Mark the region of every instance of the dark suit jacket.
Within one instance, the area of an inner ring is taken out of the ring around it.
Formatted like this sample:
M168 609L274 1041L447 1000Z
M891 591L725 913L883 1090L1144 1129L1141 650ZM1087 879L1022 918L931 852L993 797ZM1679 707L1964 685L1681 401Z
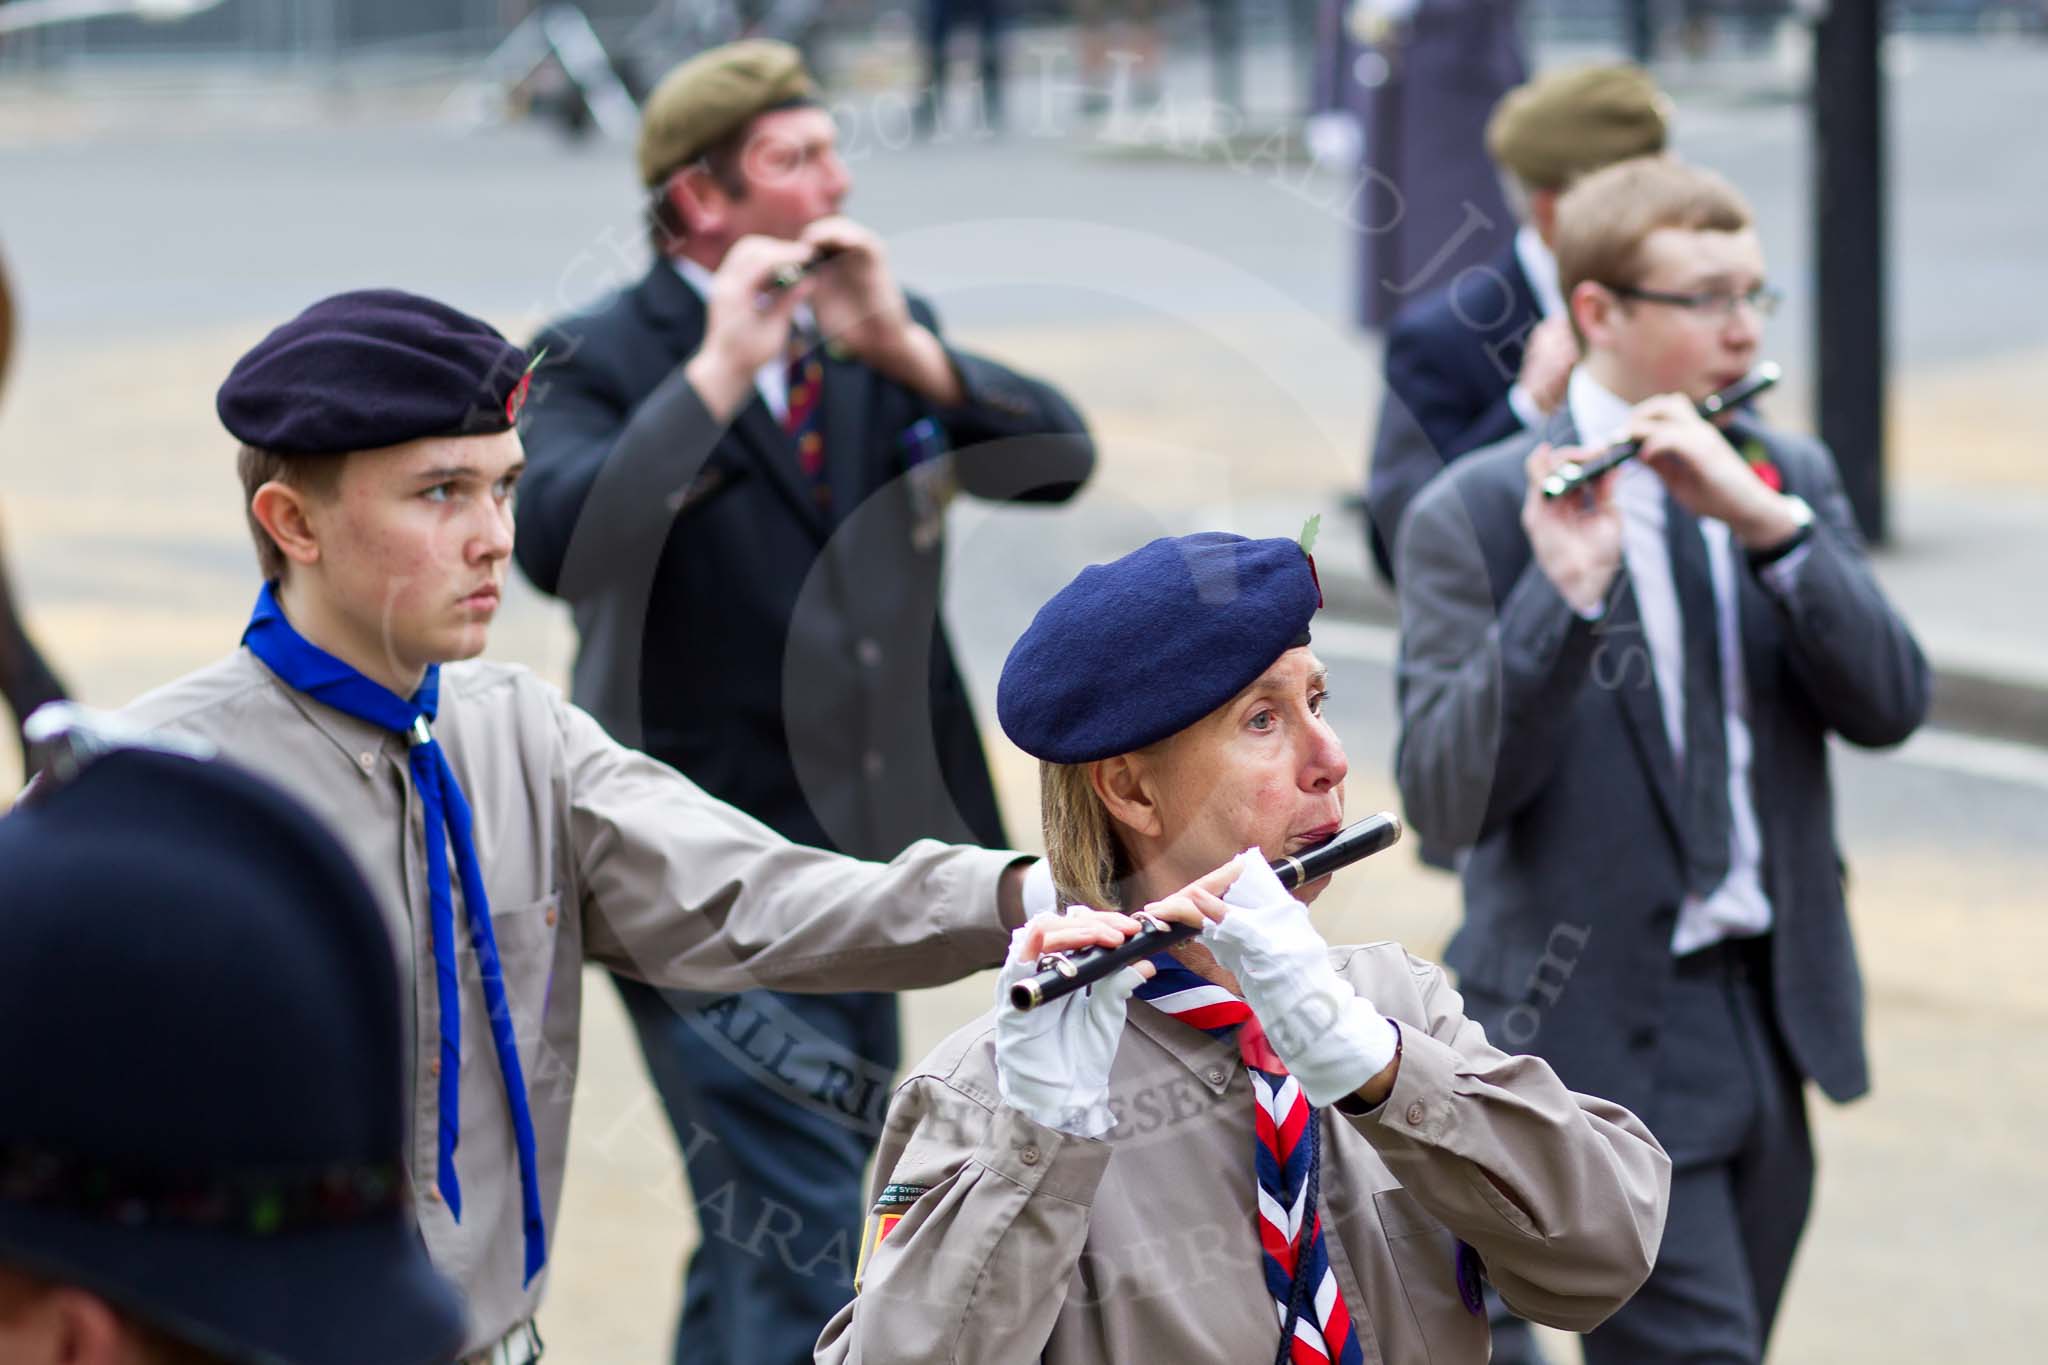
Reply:
M1677 775L1658 707L1653 670L1625 567L1599 624L1578 617L1539 569L1520 523L1526 455L1540 437L1532 431L1462 459L1418 497L1401 530L1398 778L1411 821L1426 834L1471 850L1464 865L1465 919L1447 951L1472 1015L1500 1047L1543 1055L1572 1088L1646 1110L1683 878L1676 810ZM1751 787L1763 836L1762 882L1772 904L1775 1013L1797 1066L1838 1101L1867 1089L1860 988L1835 837L1826 743L1830 732L1867 747L1902 742L1925 716L1930 672L1917 645L1872 578L1829 452L1811 439L1764 435L1771 458L1815 512L1815 528L1791 594L1782 600L1745 567L1738 569L1740 631L1755 753ZM1541 435L1555 442L1573 438L1563 414Z
M617 736L672 764L710 791L796 840L886 858L920 836L1000 845L1004 840L973 714L938 616L942 543L915 537L922 514L908 465L923 448L911 431L925 417L942 428L960 488L986 498L1057 501L1071 496L1093 469L1093 448L1079 415L1054 389L962 351L948 351L969 397L962 408L940 411L860 364L827 355L822 403L832 513L819 510L799 470L793 441L757 395L726 428L714 421L681 373L703 339L705 304L668 262L658 261L643 279L590 312L548 326L535 342L548 348L522 428L531 467L520 489L516 557L534 584L572 604L580 635L573 695ZM931 309L913 299L913 315L937 331Z
M1487 265L1462 273L1452 285L1429 294L1401 313L1389 331L1385 347L1383 401L1367 478L1369 544L1381 573L1393 581L1395 534L1410 502L1446 462L1517 433L1522 425L1507 397L1520 368L1527 335L1542 320L1541 306L1511 243Z

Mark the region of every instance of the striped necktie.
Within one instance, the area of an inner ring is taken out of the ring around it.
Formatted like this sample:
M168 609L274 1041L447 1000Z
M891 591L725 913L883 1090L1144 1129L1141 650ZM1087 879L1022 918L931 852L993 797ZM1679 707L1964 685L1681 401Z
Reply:
M1257 1172L1259 1230L1265 1279L1287 1349L1278 1359L1297 1365L1364 1365L1349 1311L1330 1265L1319 1214L1320 1139L1317 1115L1269 1043L1248 1003L1163 954L1150 958L1158 973L1135 992L1157 1009L1219 1038L1234 1034L1249 1074L1256 1103L1254 1157Z
M792 326L786 360L786 408L783 425L796 444L799 465L819 509L829 513L832 499L826 472L822 425L822 390L824 375L821 350L817 338L804 329Z

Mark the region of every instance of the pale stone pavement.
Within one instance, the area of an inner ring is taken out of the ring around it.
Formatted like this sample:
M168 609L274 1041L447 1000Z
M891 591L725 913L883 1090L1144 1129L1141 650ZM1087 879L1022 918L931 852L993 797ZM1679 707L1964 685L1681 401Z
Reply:
M1819 1202L1773 1359L1788 1361L2022 1360L2048 1327L2039 1286L2048 1180L2037 1157L2044 1105L2038 1040L2048 1016L2038 978L2048 947L2041 897L2048 861L2039 840L1993 838L1946 856L1871 832L1850 832L1858 926L1870 987L1878 1093L1846 1111L1815 1104L1822 1168ZM87 702L114 705L229 648L244 618L253 578L226 442L210 410L213 385L262 326L254 321L157 341L38 349L27 356L0 430L9 548L41 636ZM1071 515L1142 506L1169 521L1178 511L1259 502L1277 489L1332 502L1348 483L1369 415L1363 390L1338 381L1367 365L1361 344L1331 353L1282 325L1238 318L1228 345L1173 323L997 329L972 340L1062 382L1094 417L1106 448L1100 481ZM554 1360L639 1362L663 1358L681 1258L695 1233L672 1142L610 989L592 980L572 1163L543 1326ZM2026 500L2048 491L2020 433L2042 429L2023 400L2035 357L1969 373L1906 378L1899 395L1900 488L1965 488ZM1424 954L1437 953L1456 918L1455 886L1397 853L1339 881L1317 911L1332 941L1395 937ZM516 588L492 650L562 680L573 641L561 612ZM986 977L906 998L907 1052L914 1057L986 1004ZM1029 763L992 731L989 737L1012 833L1027 845L1035 828L1035 778ZM1382 755L1353 737L1352 810L1396 805ZM2048 815L2044 788L1993 784L1982 799ZM1303 388L1285 394L1249 360L1309 369ZM996 659L968 664L984 700ZM1385 725L1386 696L1355 700ZM1321 393L1323 406L1302 410L1301 391ZM531 320L498 318L515 335ZM1904 783L1916 770L1887 766Z

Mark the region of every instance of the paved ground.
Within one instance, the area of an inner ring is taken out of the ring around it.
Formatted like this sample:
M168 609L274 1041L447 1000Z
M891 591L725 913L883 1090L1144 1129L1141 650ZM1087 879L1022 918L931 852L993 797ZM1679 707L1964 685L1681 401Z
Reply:
M255 585L211 391L232 358L283 313L334 287L389 281L448 295L520 331L637 270L637 227L621 149L567 147L530 128L460 136L433 120L434 99L407 88L175 91L128 85L118 97L62 89L0 90L1 234L24 308L23 360L0 421L0 485L11 561L46 641L88 700L113 705L216 654L235 638ZM1376 398L1372 349L1343 325L1348 249L1333 182L1275 162L1217 165L1157 153L1200 143L1199 118L1153 127L1145 156L1082 129L1055 99L999 144L961 135L936 147L896 148L886 105L869 103L849 133L862 188L852 208L885 231L900 264L969 339L1063 383L1093 416L1107 452L1102 478L1066 513L960 511L948 612L983 711L1003 652L1037 603L1077 567L1160 531L1219 524L1290 535L1313 510L1332 515L1353 481ZM1930 734L1893 757L1841 756L1842 821L1870 990L1878 1093L1850 1110L1819 1110L1822 1195L1775 1356L1782 1361L2027 1359L2048 1328L2040 1293L2048 1190L2038 1161L2046 919L2048 762L2038 750ZM1896 547L1879 564L1931 648L2029 678L2045 675L2048 477L2034 453L2048 431L2033 393L2048 350L2048 282L2034 250L2048 151L2007 131L2036 98L2042 54L1924 44L1903 49L1897 91ZM662 1355L679 1259L694 1230L673 1153L608 988L594 987L570 1181L544 1329L563 1361L647 1361ZM1778 411L1799 421L1807 281L1801 122L1792 105L1710 88L1688 94L1680 142L1748 186L1793 304L1778 333L1792 378ZM1352 875L1323 905L1331 938L1390 937L1434 953L1456 918L1455 888L1398 853ZM1322 630L1354 766L1353 809L1390 804L1391 698L1385 633L1361 623ZM559 613L522 592L510 601L493 653L563 677L572 640ZM983 1006L982 980L905 1001L913 1054ZM991 736L1012 830L1026 840L1036 821L1029 764ZM1176 71L1176 95L1199 89L1192 69Z

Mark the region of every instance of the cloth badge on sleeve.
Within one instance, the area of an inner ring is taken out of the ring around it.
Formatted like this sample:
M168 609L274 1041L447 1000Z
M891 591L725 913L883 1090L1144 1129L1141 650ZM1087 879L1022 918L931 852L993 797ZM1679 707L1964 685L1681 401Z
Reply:
M909 1206L930 1190L930 1186L904 1183L892 1183L882 1191L876 1202L876 1212L880 1213Z
M860 1290L867 1262L881 1242L914 1204L932 1188L926 1185L898 1182L887 1185L877 1198L874 1210L864 1225L855 1278L856 1294Z
M857 1295L861 1291L864 1281L866 1265L877 1247L904 1215L900 1212L878 1212L870 1215L864 1227L854 1281L854 1287Z

